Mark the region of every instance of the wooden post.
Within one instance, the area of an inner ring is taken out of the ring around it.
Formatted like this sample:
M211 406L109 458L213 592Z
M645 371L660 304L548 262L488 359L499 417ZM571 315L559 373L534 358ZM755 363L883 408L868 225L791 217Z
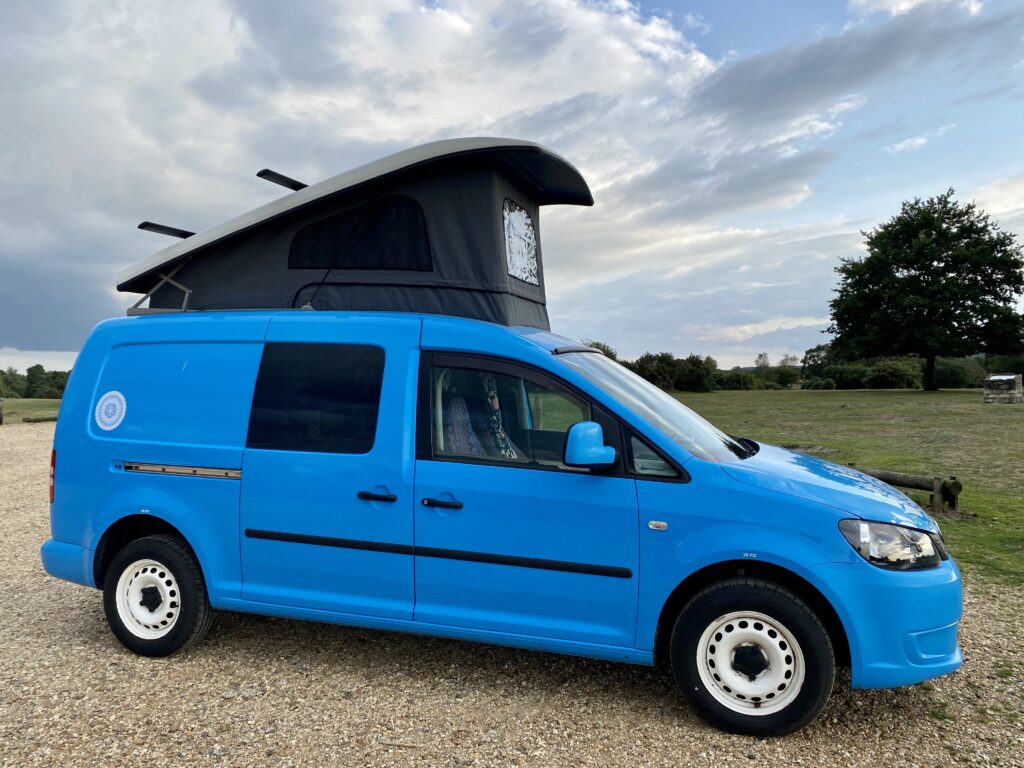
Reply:
M956 476L950 476L948 483L943 483L944 503L948 505L953 512L958 511L958 500L959 494L962 490L962 484L957 481Z
M932 477L912 475L905 473L868 468L863 468L858 471L881 480L889 485L926 491L930 491L929 504L934 514L941 514L947 506L955 512L958 508L958 498L963 489L963 484L953 475L947 481L939 477ZM855 469L855 464L851 463L847 466Z

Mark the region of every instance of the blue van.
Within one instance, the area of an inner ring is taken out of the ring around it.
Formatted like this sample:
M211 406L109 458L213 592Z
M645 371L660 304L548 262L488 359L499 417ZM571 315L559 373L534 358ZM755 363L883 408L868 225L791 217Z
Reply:
M42 547L43 566L53 576L102 590L105 614L115 637L137 654L166 657L201 640L219 609L425 634L640 664L666 663L687 699L709 722L734 732L762 735L786 734L808 723L825 707L838 665L850 668L853 688L904 686L946 674L960 666L961 579L934 520L904 495L855 470L720 431L678 401L597 351L541 328L426 312L286 308L156 313L101 322L82 349L66 390L55 435L51 487L52 537Z

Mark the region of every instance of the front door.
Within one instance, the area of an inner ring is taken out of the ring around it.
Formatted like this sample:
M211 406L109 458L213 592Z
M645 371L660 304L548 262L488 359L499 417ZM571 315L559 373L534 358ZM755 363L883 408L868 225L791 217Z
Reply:
M480 358L426 354L421 378L420 435L416 468L416 621L614 646L634 645L638 584L638 515L634 481L617 471L600 474L562 464L565 436L571 424L592 419L604 423L606 443L619 447L617 423L568 387L532 369Z
M413 556L412 440L409 435L415 407L416 353L420 323L416 318L329 317L314 312L275 317L270 324L256 385L241 479L241 511L242 597L248 600L355 614L411 619L413 603Z

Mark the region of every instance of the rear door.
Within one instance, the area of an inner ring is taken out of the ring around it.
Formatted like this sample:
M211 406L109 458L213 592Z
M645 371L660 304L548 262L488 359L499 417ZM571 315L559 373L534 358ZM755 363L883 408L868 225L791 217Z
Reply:
M312 312L274 317L270 323L254 396L241 482L242 598L262 602L357 614L411 619L413 604L413 429L415 401L416 359L420 322L417 318L346 317Z
M564 384L532 368L480 357L425 353L420 382L419 439L416 473L416 621L476 629L615 646L634 645L638 586L638 513L634 481L617 468L600 473L566 467L562 461L566 433L572 424L591 419L603 424L606 442L620 451L618 422Z

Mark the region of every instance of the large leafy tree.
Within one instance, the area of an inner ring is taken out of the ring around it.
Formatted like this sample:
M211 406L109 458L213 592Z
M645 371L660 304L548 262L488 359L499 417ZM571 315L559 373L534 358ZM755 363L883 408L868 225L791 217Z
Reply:
M1024 349L1024 320L1015 305L1024 288L1024 259L1013 235L1004 231L973 203L962 204L955 201L953 188L945 193L925 200L918 198L902 204L900 214L865 234L868 255L861 259L847 258L836 268L841 280L831 305L834 351L849 359L890 355L917 354L926 360L925 389L936 389L935 360L938 355L956 357L982 352L1009 353Z

